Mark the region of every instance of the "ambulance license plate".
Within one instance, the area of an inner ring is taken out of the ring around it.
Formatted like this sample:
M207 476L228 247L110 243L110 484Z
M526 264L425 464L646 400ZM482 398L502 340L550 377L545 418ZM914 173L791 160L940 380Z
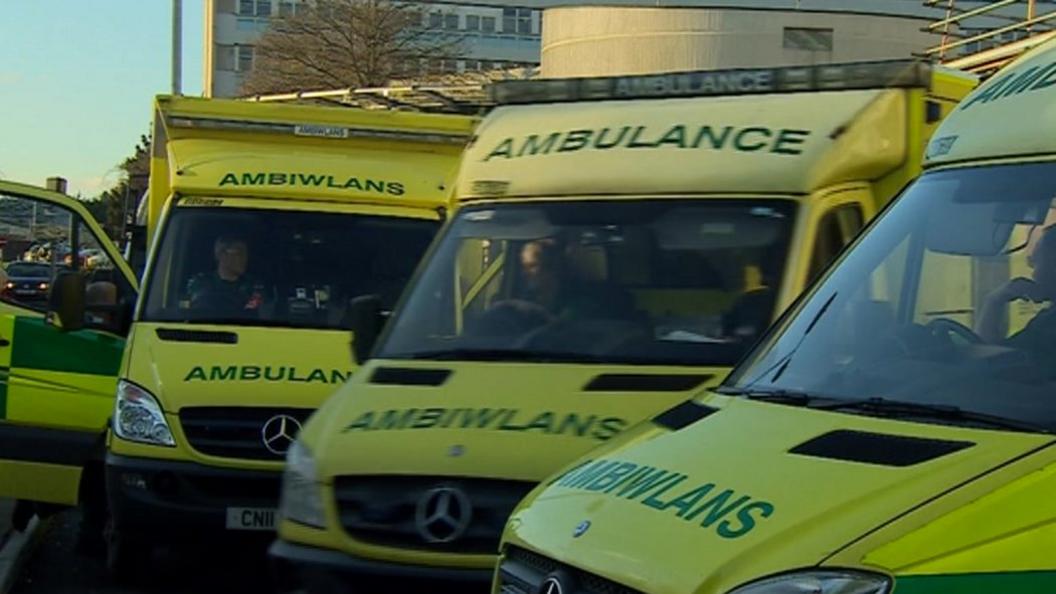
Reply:
M232 507L226 509L226 529L231 530L248 530L271 531L275 530L275 522L276 510L273 508L240 508Z

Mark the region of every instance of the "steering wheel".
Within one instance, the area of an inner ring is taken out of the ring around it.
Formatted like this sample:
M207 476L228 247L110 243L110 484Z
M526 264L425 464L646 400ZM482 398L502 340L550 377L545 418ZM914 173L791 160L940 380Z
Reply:
M942 336L944 335L948 337L957 336L961 338L966 342L970 344L981 344L985 341L969 327L957 321L947 318L935 318L928 322L924 327L935 336Z

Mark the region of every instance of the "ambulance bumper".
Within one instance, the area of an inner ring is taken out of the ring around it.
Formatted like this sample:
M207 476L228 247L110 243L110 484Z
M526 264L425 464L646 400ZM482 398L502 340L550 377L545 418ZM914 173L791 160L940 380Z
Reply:
M355 557L342 552L295 544L281 539L275 541L268 550L275 576L275 582L280 592L304 591L321 594L356 591L365 585L391 585L396 578L403 589L410 582L419 582L426 588L419 591L436 591L438 582L453 586L459 584L488 584L493 578L493 569L468 569L399 564ZM405 591L417 591L412 587Z
M131 534L141 534L169 542L190 539L201 540L203 531L261 538L270 541L274 533L274 520L281 481L281 472L254 471L212 467L189 462L176 462L108 454L106 458L106 478L109 501L117 530Z

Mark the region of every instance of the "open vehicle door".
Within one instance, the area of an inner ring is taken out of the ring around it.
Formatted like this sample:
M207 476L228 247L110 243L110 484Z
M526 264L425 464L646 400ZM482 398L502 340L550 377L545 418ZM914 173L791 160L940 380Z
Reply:
M85 467L102 460L105 432L113 408L116 380L137 291L135 276L90 213L76 200L62 194L22 184L0 181L0 496L69 506L78 503ZM85 306L80 329L63 332L45 315L56 284L63 286L63 278L78 281L64 284L83 288L79 299Z

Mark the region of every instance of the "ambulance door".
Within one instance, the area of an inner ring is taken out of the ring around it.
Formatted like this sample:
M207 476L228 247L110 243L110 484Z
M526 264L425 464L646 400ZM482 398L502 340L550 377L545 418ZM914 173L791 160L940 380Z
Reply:
M64 504L76 504L83 465L101 453L107 422L112 410L116 380L124 345L123 332L130 318L137 291L132 273L94 219L80 203L64 195L28 186L0 181L0 324L0 497ZM70 271L85 275L89 308L84 329L63 334L44 321L50 287L58 274Z

